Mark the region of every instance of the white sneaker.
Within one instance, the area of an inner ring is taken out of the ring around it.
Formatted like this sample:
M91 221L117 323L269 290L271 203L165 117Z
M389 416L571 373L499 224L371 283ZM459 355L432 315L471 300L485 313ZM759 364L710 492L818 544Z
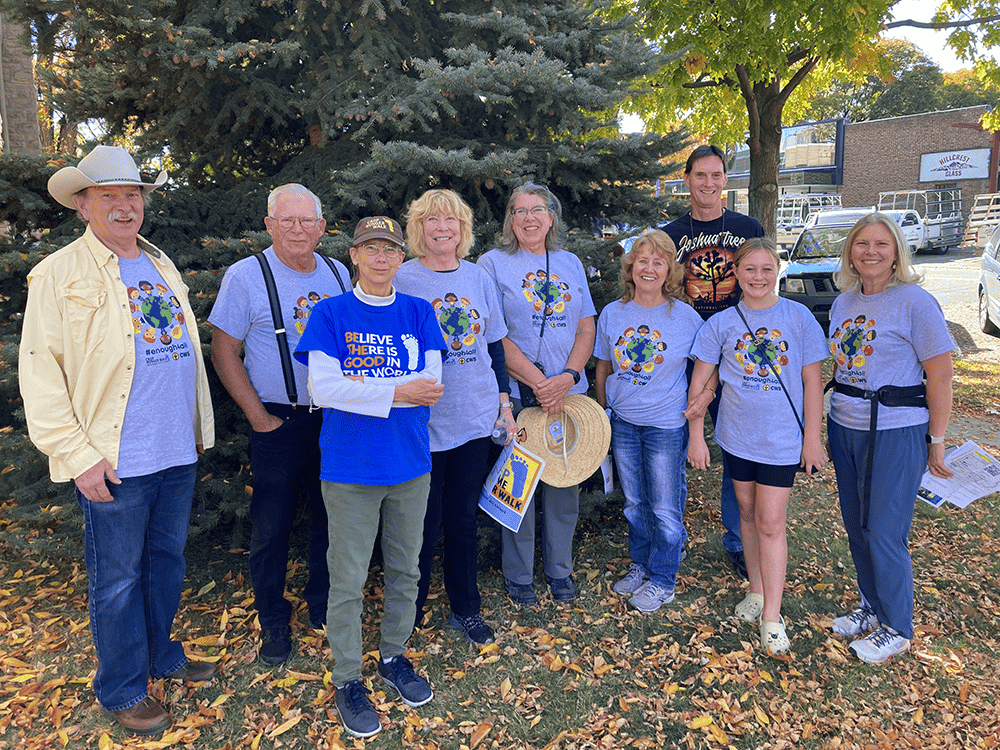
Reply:
M832 628L833 632L845 636L853 636L860 635L878 627L878 620L873 610L863 606L858 606L851 613L834 619Z
M666 589L650 581L637 590L631 598L630 603L638 610L649 613L658 610L661 606L674 600L674 589Z
M648 580L648 574L642 566L633 562L630 564L629 571L624 577L613 585L613 590L622 596L635 594Z
M910 641L891 629L884 626L880 626L865 638L859 639L851 643L850 648L860 660L872 664L881 664L894 656L905 652L909 649Z

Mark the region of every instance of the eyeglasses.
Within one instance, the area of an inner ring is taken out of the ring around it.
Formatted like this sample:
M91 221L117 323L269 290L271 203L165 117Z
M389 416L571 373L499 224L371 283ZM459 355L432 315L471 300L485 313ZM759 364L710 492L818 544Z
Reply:
M307 217L303 218L293 217L282 217L277 219L278 225L283 229L288 230L293 228L297 222L303 230L309 231L313 229L317 226L319 219L315 217Z
M381 254L390 260L398 258L403 253L403 249L396 245L389 245L381 246L375 243L371 243L361 246L361 249L367 257L374 258Z
M513 211L514 214L522 218L526 217L529 213L534 216L538 216L550 210L545 206L537 206L530 209L523 208L518 208Z

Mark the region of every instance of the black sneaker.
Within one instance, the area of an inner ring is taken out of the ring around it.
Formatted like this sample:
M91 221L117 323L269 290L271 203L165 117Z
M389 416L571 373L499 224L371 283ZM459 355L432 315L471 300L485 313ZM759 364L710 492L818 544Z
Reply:
M448 621L450 625L464 632L469 642L475 645L486 645L494 642L494 634L492 630L483 620L480 614L475 614L465 617L460 617L453 613L449 617Z
M385 682L396 690L405 704L411 707L417 707L425 704L433 699L433 692L428 682L415 672L411 662L403 655L399 655L386 662L379 658L378 671Z
M378 733L382 728L376 711L368 696L370 692L359 681L355 680L337 688L335 696L335 705L345 729L354 736L364 738L370 737Z
M726 554L732 566L734 572L740 579L749 580L744 553L742 549L737 551L732 551L726 550Z
M292 649L289 626L279 626L262 631L261 645L258 655L259 661L266 666L272 667L281 665L287 661L291 654Z
M546 575L546 580L550 587L551 593L554 601L571 601L576 599L577 593L571 576L559 579L552 578Z

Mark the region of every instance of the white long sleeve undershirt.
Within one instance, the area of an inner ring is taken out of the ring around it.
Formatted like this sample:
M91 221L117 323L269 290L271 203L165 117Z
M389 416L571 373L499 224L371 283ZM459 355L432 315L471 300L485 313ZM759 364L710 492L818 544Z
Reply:
M406 408L416 405L406 402L394 402L395 386L404 384L413 380L425 378L440 382L442 374L442 358L440 350L424 351L425 366L423 370L403 376L389 377L376 377L366 376L363 381L352 380L344 375L340 360L320 351L312 350L309 354L308 377L309 390L313 406L333 408L357 414L387 418L393 406ZM354 293L363 303L375 306L387 306L395 300L395 290L387 297L372 297L355 286Z

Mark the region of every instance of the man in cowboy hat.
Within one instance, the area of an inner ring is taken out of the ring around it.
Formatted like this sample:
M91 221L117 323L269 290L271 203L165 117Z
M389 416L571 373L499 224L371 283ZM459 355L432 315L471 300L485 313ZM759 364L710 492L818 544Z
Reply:
M85 546L90 622L98 664L93 684L99 702L128 732L157 735L171 724L170 713L147 693L149 679L163 677L192 682L212 679L216 669L209 663L188 661L181 643L169 639L185 574L184 556L198 454L214 443L213 415L196 323L181 276L168 258L138 234L143 221L145 197L167 181L165 171L151 184L143 183L132 157L121 147L98 146L75 167L63 167L50 178L47 189L60 204L77 210L87 227L82 237L44 259L28 273L28 297L19 356L19 381L30 439L48 458L52 481L72 481L85 521Z
M290 537L301 491L310 513L309 546L309 579L301 594L308 605L310 624L316 629L325 625L329 582L327 571L327 519L321 494L319 437L323 419L321 410L309 410L306 366L289 359L318 300L351 290L350 274L343 264L314 252L326 226L318 197L302 185L291 183L276 188L268 195L268 214L263 221L274 243L259 256L242 259L227 270L208 321L213 325L212 361L223 385L244 413L250 425L250 458L254 491L250 499L251 537L249 563L262 640L257 659L267 667L283 664L292 654L290 623L293 607L284 596ZM272 287L281 318L276 326L269 291ZM267 286L264 269L270 271L274 287ZM275 333L283 327L283 338Z

